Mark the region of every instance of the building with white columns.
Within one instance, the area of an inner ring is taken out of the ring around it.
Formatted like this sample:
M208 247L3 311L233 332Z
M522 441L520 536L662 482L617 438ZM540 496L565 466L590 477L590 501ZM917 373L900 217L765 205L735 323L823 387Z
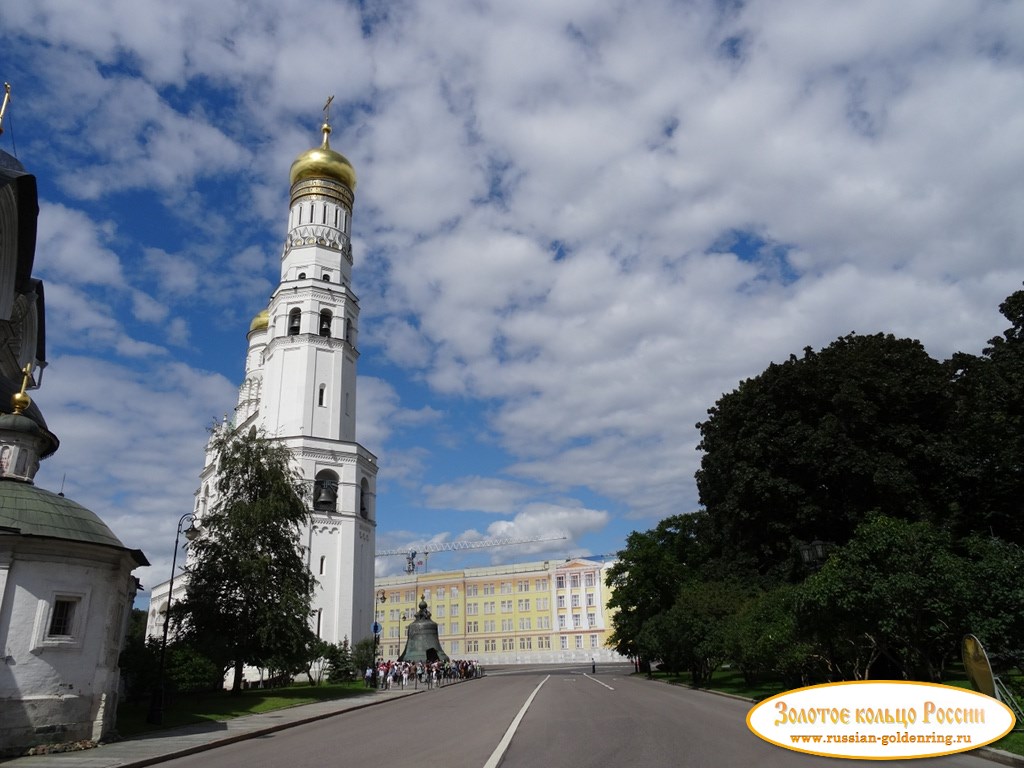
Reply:
M353 260L350 238L356 176L347 158L329 147L330 124L323 122L321 146L302 153L291 166L287 233L281 257L280 283L270 297L269 306L255 315L248 332L245 371L231 427L242 431L256 427L290 448L297 471L309 484L312 522L303 533L305 556L318 585L313 601L312 629L328 643L355 642L372 635L376 512L376 457L356 442L356 391L358 351L359 303L351 285ZM193 511L199 520L217 502L215 457L209 445ZM148 634L160 637L167 600L167 582L152 589ZM179 576L174 585L174 600L184 594L185 580Z

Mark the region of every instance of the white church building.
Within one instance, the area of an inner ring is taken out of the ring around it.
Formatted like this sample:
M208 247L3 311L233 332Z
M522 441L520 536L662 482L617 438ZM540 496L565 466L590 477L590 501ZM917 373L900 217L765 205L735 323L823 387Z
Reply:
M359 303L351 285L353 261L350 236L356 176L347 158L329 147L330 124L324 120L321 146L302 153L291 166L287 233L281 258L280 283L270 297L269 306L255 316L249 328L244 377L231 426L238 431L255 427L289 447L297 470L310 487L311 523L303 533L305 556L318 585L312 604L311 626L318 636L331 643L356 642L372 634L376 513L376 457L356 442L356 393L358 350ZM215 456L208 446L193 512L200 527L204 513L217 503ZM160 638L168 599L167 581L152 589L147 634ZM187 582L183 573L174 582L174 601L183 597Z
M36 179L12 156L0 150L0 760L40 745L100 740L115 728L120 685L119 659L138 582L132 571L149 564L142 552L125 546L97 514L64 496L34 484L40 462L56 452L60 443L27 391L39 389L46 366L44 286L33 274L39 206ZM93 435L100 447L106 435Z

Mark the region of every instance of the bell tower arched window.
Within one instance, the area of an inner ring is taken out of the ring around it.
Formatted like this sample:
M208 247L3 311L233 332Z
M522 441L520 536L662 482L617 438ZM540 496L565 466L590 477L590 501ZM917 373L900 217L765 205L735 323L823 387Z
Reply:
M313 508L317 511L336 511L338 488L338 475L330 470L321 470L316 476L314 484L313 497Z
M368 519L369 515L368 504L369 489L367 480L363 478L360 483L359 504L359 514L364 519Z
M301 312L300 308L294 308L289 312L288 331L288 336L300 334Z
M331 335L332 313L328 310L325 309L320 312L319 321L319 335L322 337L330 337Z

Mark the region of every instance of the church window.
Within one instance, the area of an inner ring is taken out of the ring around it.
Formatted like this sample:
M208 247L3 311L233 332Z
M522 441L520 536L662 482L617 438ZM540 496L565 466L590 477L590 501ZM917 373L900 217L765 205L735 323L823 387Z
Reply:
M364 477L360 483L359 506L360 516L364 519L368 519L368 482Z
M326 203L323 208L322 215L322 223L325 224L327 223L327 208Z
M70 636L72 633L73 621L78 600L57 598L54 603L50 623L48 634L50 636Z
M325 309L320 312L319 331L319 335L322 337L331 337L331 326L333 318L332 314L329 310Z
M322 609L317 609L317 622L316 635L318 638L321 637L322 621Z
M301 311L299 308L294 308L289 313L288 336L300 334Z
M319 574L323 576L325 569L326 556L321 556L319 563Z
M339 225L339 210L336 206L335 211L334 222L334 226L337 228Z
M304 272L300 272L298 275L298 279L300 279L301 280L306 278L306 273Z
M331 277L330 273L325 272L322 276L322 280L325 282L331 282Z
M321 384L319 388L318 399L318 406L323 407L325 403L325 385Z

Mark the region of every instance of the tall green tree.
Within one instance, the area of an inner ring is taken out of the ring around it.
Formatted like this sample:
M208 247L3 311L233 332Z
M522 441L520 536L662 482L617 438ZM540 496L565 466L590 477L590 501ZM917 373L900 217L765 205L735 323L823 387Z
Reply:
M967 630L981 640L997 670L1007 670L1015 667L1024 673L1024 612L1020 608L1024 603L1024 550L1015 544L991 536L975 535L964 540L965 556L970 563L964 579L970 586L967 604Z
M798 585L782 584L772 589L761 592L743 604L731 622L727 638L729 658L739 667L748 685L753 685L762 679L780 678L787 687L792 688L808 685L821 679L819 654L816 647L801 634L797 614L800 589Z
M801 617L804 625L827 655L833 679L867 679L878 676L939 682L946 663L957 655L966 624L967 606L973 590L964 577L970 566L953 550L948 534L927 522L911 522L878 515L861 524L848 544L834 552L818 573L808 578L802 586Z
M253 431L243 434L225 428L216 434L212 445L217 461L216 502L201 521L202 536L192 543L186 597L174 607L182 637L234 672L232 693L240 694L243 667L294 662L301 663L314 638L309 626L311 600L316 583L302 555L300 531L309 518L300 479L290 464L291 456L288 448Z
M704 422L698 424L704 455L697 476L698 493L707 515L706 543L713 557L773 577L798 581L806 575L800 566L797 544L823 538L841 544L850 538L857 525L873 512L914 520L943 518L953 504L954 455L949 430L952 408L946 367L929 356L919 342L881 334L867 336L851 334L816 352L807 347L802 355L774 365L719 399Z
M688 573L703 561L697 534L700 523L698 514L675 515L663 520L653 529L643 532L634 531L628 536L625 548L618 552L617 559L608 571L605 582L612 592L608 605L612 612L611 623L613 630L608 642L621 654L634 657L642 655L636 641L645 622L672 607Z
M1024 517L1021 513L1024 494L1024 290L1017 290L1000 305L1000 310L1011 326L1000 336L991 339L980 357L959 353L950 360L956 406L955 434L960 472L960 506L955 522L958 533L980 532L1024 546Z

